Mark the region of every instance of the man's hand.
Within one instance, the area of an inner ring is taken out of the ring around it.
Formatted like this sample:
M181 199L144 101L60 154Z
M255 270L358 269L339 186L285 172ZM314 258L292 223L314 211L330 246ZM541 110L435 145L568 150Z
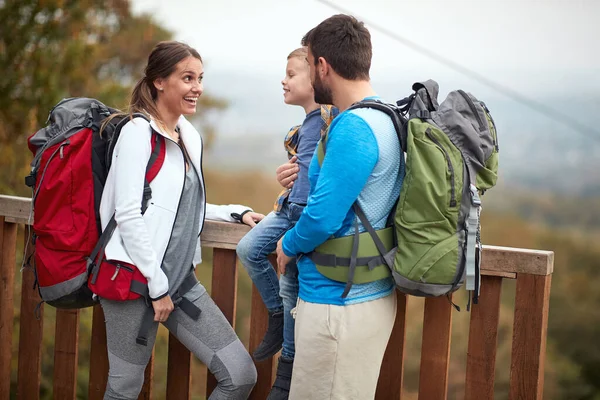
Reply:
M296 162L298 157L293 156L287 163L283 164L276 169L276 174L277 180L283 188L290 189L293 185L298 176L299 168L298 164Z
M174 308L174 305L169 295L168 295L156 301L152 301L152 305L154 309L154 321L159 322L165 322Z
M252 212L246 212L242 218L242 223L243 223L252 227L256 226L256 223L260 222L265 216L263 214Z
M283 238L282 238L278 241L276 250L277 258L277 263L280 274L285 274L286 266L292 259L293 258L289 257L283 252L282 245Z

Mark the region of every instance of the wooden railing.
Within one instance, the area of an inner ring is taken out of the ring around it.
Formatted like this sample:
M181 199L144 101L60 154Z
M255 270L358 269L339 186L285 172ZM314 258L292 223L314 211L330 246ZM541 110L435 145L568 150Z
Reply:
M482 266L482 291L479 304L473 306L471 311L465 382L465 399L493 399L495 371L502 282L506 279L516 279L516 288L510 371L510 399L542 400L549 296L553 266L553 252L487 246L484 250ZM13 330L13 299L16 265L17 231L18 224L28 224L30 199L0 195L0 400L9 399L11 376L11 353ZM425 299L419 386L419 399L447 399L452 317L452 307L447 298ZM17 399L39 399L43 321L43 305L35 312L40 299L33 288L34 276L30 268L22 271L22 287L20 305L17 384ZM230 322L234 325L236 310L237 276L235 246L248 229L240 225L207 221L202 237L202 245L213 249L212 297ZM74 399L76 394L79 323L79 310L57 310L54 355L53 394L55 399ZM391 339L384 358L375 398L385 400L400 399L403 384L406 326L407 296L399 295L397 301L398 311ZM88 399L102 399L106 384L108 367L104 321L101 308L97 305L93 312ZM189 399L191 383L191 354L175 337L169 336L167 387L168 399ZM266 330L267 314L257 291L253 286L249 346L254 351ZM274 378L273 360L257 363L258 380L251 399L265 399ZM146 369L146 379L140 399L152 398L153 359ZM214 378L209 377L206 390L207 396L215 386ZM25 234L25 241L32 240ZM156 394L162 399L165 394Z

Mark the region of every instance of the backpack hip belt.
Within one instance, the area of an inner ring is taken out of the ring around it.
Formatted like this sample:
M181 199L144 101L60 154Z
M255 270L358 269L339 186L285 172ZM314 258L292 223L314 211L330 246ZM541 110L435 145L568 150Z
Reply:
M179 288L173 295L171 298L176 309L179 308L187 315L195 321L199 319L202 310L192 302L183 296L199 283L195 275L193 268ZM136 289L137 290L145 291L144 299L146 299L148 308L144 316L136 339L136 343L147 347L148 338L148 334L154 322L154 315L153 308L149 300L147 285L143 285L140 283L132 286L132 290Z

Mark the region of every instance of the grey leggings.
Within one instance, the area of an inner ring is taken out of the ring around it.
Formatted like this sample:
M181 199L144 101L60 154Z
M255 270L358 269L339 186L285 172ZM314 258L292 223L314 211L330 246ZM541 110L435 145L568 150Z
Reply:
M201 309L200 318L196 322L179 309L175 309L164 324L170 332L174 335L197 357L204 363L217 379L218 384L208 400L233 399L247 399L257 379L257 373L251 358L229 323L202 286L198 284L184 296ZM148 335L148 346L137 345L136 340L143 316L147 309L143 299L124 302L101 300L106 322L108 355L110 368L108 382L104 399L137 399L143 385L144 371L152 352L159 323L154 323Z

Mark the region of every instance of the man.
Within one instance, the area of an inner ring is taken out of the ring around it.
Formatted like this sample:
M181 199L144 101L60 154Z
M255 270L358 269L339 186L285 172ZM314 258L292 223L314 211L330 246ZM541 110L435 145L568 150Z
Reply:
M396 297L392 277L355 285L346 293L346 283L332 280L322 275L309 257L303 257L330 238L353 235L356 227L362 232L366 230L358 220L352 207L356 201L375 230L383 228L399 194L404 174L404 161L392 120L383 112L367 108L348 110L351 105L366 99L377 99L369 78L372 50L369 30L352 16L335 14L304 35L302 45L307 46L315 103L333 104L342 112L332 121L326 142L326 152L321 164L317 156L313 157L309 168L310 192L308 203L297 224L277 243L278 268L283 271L292 258L299 256L298 265L300 289L296 317L296 353L289 399L368 399L374 397L382 360L394 323L396 311Z

